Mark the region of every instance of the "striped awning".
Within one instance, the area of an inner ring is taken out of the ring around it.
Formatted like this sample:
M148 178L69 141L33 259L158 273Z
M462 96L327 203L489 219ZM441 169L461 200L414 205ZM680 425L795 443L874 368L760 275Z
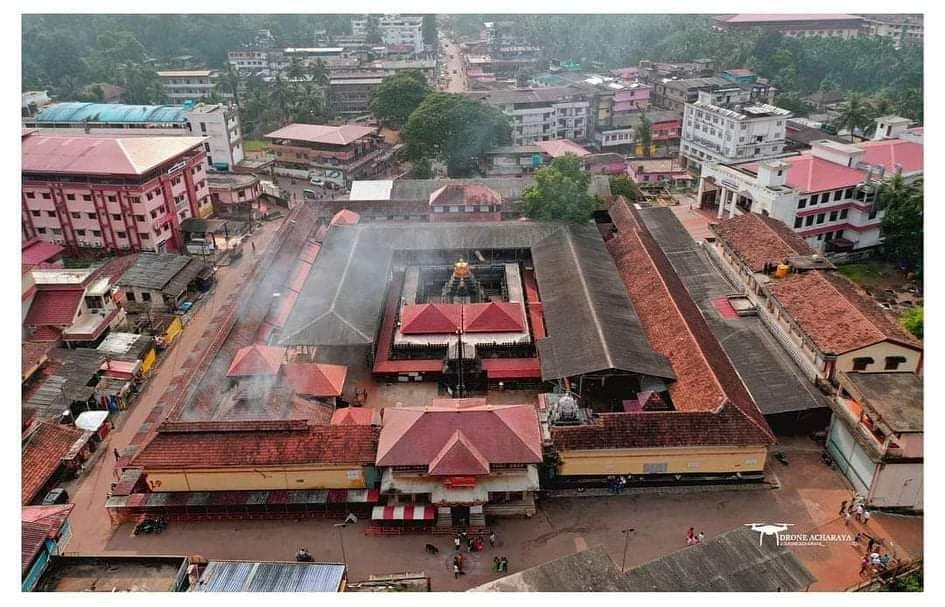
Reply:
M422 505L406 505L402 506L377 506L373 508L372 515L372 520L434 520L436 517L436 509L434 506Z

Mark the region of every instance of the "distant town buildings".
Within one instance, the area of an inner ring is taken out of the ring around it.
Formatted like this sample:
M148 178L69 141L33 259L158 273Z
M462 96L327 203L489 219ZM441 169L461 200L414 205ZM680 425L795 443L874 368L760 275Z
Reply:
M854 38L866 32L867 21L862 17L848 14L786 14L773 13L769 14L731 14L714 17L716 29L720 31L733 32L746 29L759 28L779 32L787 36L804 38L809 37L830 37L847 39Z
M737 87L700 91L696 103L686 103L681 146L681 155L687 168L698 170L703 164L721 162L726 163L780 156L784 151L786 122L791 116L791 111L752 101L750 91Z
M898 47L907 44L922 44L924 37L924 16L920 14L866 14L862 15L867 24L867 30L871 35L888 38L894 41Z
M574 141L587 141L591 133L590 117L591 95L583 90L573 87L555 87L536 89L520 89L504 91L476 92L466 93L471 97L497 107L510 118L512 129L512 142L519 145L555 139L570 139Z
M92 136L74 137L28 133L22 139L22 227L24 238L38 237L71 250L98 249L113 252L123 250L174 251L182 245L178 229L181 222L189 217L206 217L213 211L206 179L208 165L203 139L198 137L147 137Z
M351 19L352 35L367 37L371 18L376 19L377 29L384 44L389 46L396 45L406 45L411 47L415 53L422 53L424 49L424 44L422 32L422 16L409 16L393 14L373 17L364 16Z
M226 92L220 92L216 91L217 72L206 69L192 69L188 70L169 70L156 72L165 89L167 97L175 102L192 101L207 98L216 92L222 96L226 96Z

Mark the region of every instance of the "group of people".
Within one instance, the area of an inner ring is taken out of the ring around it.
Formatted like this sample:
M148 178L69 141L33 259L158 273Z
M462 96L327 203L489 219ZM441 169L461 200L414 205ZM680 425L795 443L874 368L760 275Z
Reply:
M465 574L463 551L470 553L484 551L485 541L482 534L477 534L471 538L465 529L458 532L454 537L454 545L456 553L453 557L453 570L455 579ZM495 556L493 560L493 570L496 572L508 572L508 558ZM490 529L487 539L491 548L495 548L496 544L496 534L494 530Z
M877 551L872 551L865 554L861 561L860 576L867 575L888 569L893 559L888 553L881 554Z
M704 532L700 531L697 535L695 532L694 527L689 527L687 534L687 545L690 546L703 543L705 536Z
M624 476L620 475L614 476L612 475L608 477L608 492L612 494L621 494L624 490L628 481Z
M359 405L364 405L366 402L368 397L368 393L366 388L355 387L355 403Z
M846 500L842 501L840 508L839 515L843 517L845 524L849 525L850 519L854 518L865 526L868 526L870 520L872 515L866 507L864 497L856 495L853 500L848 501Z
M493 571L497 573L508 573L508 561L507 557L500 557L496 556L493 560Z

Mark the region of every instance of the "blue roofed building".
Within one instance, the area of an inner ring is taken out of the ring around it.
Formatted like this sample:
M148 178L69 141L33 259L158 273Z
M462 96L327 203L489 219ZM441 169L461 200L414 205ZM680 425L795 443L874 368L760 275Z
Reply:
M228 105L185 102L180 105L139 105L72 102L50 104L35 116L24 119L24 127L35 128L44 133L64 134L68 133L96 135L117 134L124 136L164 136L173 135L206 137L205 147L208 155L208 164L219 170L231 170L243 160L242 135L237 108Z

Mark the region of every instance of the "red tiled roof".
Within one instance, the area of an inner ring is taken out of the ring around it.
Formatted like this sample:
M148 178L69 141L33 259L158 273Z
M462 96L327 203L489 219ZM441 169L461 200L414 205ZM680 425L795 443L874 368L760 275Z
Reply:
M863 171L815 157L809 154L804 154L780 159L789 164L786 180L787 185L797 189L802 193L809 193L853 187L861 183L866 175ZM757 175L758 163L748 163L737 167Z
M45 526L41 524L23 521L21 524L22 533L21 544L21 574L25 576L32 564L42 551L48 536L48 532Z
M454 333L460 328L461 316L461 304L443 304L429 303L427 304L407 304L402 308L400 332L404 334L429 334Z
M787 312L823 353L838 355L888 340L921 349L921 343L905 331L870 298L861 292L847 279L831 272L810 271L774 280L766 287Z
M738 14L716 17L716 20L728 23L783 22L828 21L863 21L863 17L847 14L809 14L767 13L765 14Z
M307 464L368 465L374 462L380 429L374 426L356 425L314 425L304 430L259 431L158 432L132 460L131 464L147 470L296 465Z
M804 240L783 223L773 218L753 213L746 213L709 226L710 228L731 251L754 272L762 271L766 263L781 263L786 257L814 255L815 251Z
M226 375L230 377L268 375L277 375L285 357L285 348L258 344L253 345L242 348L235 355Z
M21 375L25 381L27 373L31 371L46 358L49 351L53 347L53 343L45 342L26 341L21 344Z
M443 476L466 475L487 475L490 471L490 463L465 436L461 430L457 429L452 435L429 465L428 471L429 475Z
M335 214L330 221L329 226L340 225L354 225L358 223L360 219L360 215L359 214L348 209L342 209Z
M301 293L312 266L312 264L300 260L296 265L294 270L287 284L287 288L297 293Z
M501 195L494 190L482 184L449 184L439 188L429 195L429 205L450 206L500 205L502 201Z
M590 151L568 139L556 139L558 140L540 141L534 144L543 152L554 158L562 156L568 153L581 157L589 155Z
M521 307L519 304L504 302L488 302L490 303L468 304L463 306L463 329L467 332L497 333L502 332L520 332L524 330Z
M23 446L21 463L22 469L22 505L26 505L36 498L38 493L59 467L61 460L85 434L80 430L49 422L39 422L31 431Z
M40 326L30 335L29 339L34 342L53 343L57 342L61 339L62 332L60 329L49 326Z
M541 434L535 407L531 405L514 405L486 406L438 407L385 408L383 426L378 445L377 464L384 466L430 466L454 437L456 430L462 430L465 441L478 452L486 463L538 463L542 461Z
M884 166L887 174L893 174L896 170L896 164L901 165L903 173L912 173L922 171L924 167L924 146L916 142L894 139L886 140L872 141L861 143L860 147L864 150L864 162L871 164Z
M336 409L332 415L330 421L330 425L367 425L378 424L379 410L370 408L354 407L345 407L347 408Z
M21 257L22 264L31 266L35 266L49 261L62 254L64 250L62 246L48 242L37 237L27 241L22 244Z
M198 148L204 144L201 137L176 137L166 136L146 137L46 135L36 133L22 140L22 172L103 175L142 175L182 154Z
M293 362L285 365L284 372L287 380L297 394L315 397L326 397L341 396L347 373L347 366L317 363Z
M51 538L55 538L74 508L74 504L60 504L56 505L24 506L21 510L21 518L22 522L36 523L47 528L47 536Z
M82 301L84 294L84 289L39 289L35 295L32 304L24 322L25 326L38 327L46 325L63 328L72 325L77 311Z
M266 138L275 139L282 139L343 146L379 131L376 127L369 127L354 125L348 125L336 126L293 123L282 128L265 135Z

